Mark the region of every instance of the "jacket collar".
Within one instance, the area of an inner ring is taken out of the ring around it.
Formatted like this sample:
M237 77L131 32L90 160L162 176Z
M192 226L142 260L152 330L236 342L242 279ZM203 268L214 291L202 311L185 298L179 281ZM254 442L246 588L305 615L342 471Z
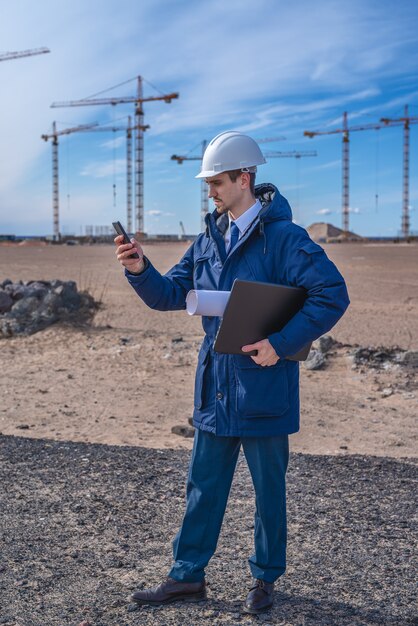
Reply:
M269 222L283 220L288 221L292 221L292 214L290 206L287 200L280 193L276 186L270 183L263 183L255 187L255 192L256 198L260 200L262 208L258 215L243 237L239 241L236 250L242 245L258 226L260 235L264 237L264 254L267 250L267 241L264 228L264 224ZM205 218L206 226L206 236L211 236L217 247L220 258L223 264L227 258L224 242L224 236L229 222L227 214L221 214L215 209L212 213L208 213Z

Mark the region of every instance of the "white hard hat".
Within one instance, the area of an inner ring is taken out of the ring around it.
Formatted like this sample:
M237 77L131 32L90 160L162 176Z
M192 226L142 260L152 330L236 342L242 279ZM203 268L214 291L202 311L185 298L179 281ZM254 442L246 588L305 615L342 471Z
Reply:
M211 140L206 149L202 161L201 171L195 178L205 178L214 176L220 173L239 169L252 172L256 172L256 166L267 163L258 145L255 140L248 136L236 131L226 131L221 133Z

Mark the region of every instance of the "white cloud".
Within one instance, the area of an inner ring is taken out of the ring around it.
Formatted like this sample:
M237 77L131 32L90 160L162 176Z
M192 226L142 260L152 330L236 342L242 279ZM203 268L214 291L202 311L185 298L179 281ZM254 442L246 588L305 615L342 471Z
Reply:
M316 214L321 215L328 215L334 212L329 209L325 208L324 208L317 211L316 210Z
M150 216L159 216L163 215L163 212L159 210L148 210L150 211L146 211L146 214Z
M103 178L119 174L122 174L126 172L126 159L116 159L115 161L95 162L91 163L87 165L81 170L80 175L83 176L87 176L95 178Z
M157 216L172 217L176 215L173 213L168 212L164 212L160 210L153 210L155 209L151 210L145 211L146 215L153 216L153 217Z
M103 142L100 146L100 147L112 150L112 149L116 149L126 145L126 137L124 132L123 136L116 136L108 141Z
M312 170L320 171L321 170L329 170L339 168L341 168L341 159L331 161L315 166L312 167Z

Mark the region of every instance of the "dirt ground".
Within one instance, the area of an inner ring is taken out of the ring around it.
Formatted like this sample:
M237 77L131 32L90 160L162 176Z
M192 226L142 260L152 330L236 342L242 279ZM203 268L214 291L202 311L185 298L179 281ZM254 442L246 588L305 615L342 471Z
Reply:
M192 411L194 370L199 345L203 335L199 317L189 317L185 311L161 313L148 310L128 284L109 244L90 246L0 246L0 280L71 279L102 303L91 327L83 328L56 325L34 335L0 340L2 375L0 381L0 431L5 435L158 448L191 448L192 440L171 433L172 426L185 425ZM335 244L324 247L346 279L351 299L350 309L330 334L341 344L329 354L324 370L308 371L301 365L301 431L291 439L293 451L315 454L363 454L394 457L416 457L416 433L413 429L418 407L416 382L400 366L379 370L368 367L354 367L351 353L355 345L418 350L418 246L398 244ZM145 246L145 252L160 271L167 271L180 257L188 244L180 242Z

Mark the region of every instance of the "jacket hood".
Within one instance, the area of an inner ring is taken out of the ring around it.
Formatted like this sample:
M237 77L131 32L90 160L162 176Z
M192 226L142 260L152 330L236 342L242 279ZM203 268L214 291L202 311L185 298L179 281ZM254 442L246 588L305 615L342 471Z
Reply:
M255 195L262 205L262 209L260 212L260 218L265 222L280 220L285 220L292 221L292 212L288 201L280 193L276 186L270 183L264 183L255 186Z

